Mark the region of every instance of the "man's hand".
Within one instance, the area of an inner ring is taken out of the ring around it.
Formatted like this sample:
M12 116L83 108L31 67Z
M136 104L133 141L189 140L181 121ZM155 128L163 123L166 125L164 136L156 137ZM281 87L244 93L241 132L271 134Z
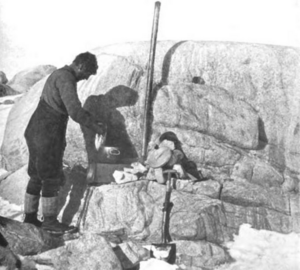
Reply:
M106 125L102 123L98 122L98 123L94 125L94 130L95 130L97 134L101 135L105 135L106 131Z

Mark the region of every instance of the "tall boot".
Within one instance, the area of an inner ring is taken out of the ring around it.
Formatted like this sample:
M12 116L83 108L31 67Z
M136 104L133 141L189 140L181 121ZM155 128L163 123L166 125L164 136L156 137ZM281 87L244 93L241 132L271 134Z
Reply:
M39 219L38 221L37 215L39 204L40 195L32 195L28 193L26 193L25 196L24 205L24 209L25 217L23 222L25 223L29 223L34 225L37 227L41 227L42 223Z
M57 220L57 215L58 215L57 211L58 207L58 197L42 197L42 205L44 221L43 220L42 228L47 231L49 231L53 233L62 234L67 232L71 232L75 231L76 228L73 226L69 226L65 224L61 223Z

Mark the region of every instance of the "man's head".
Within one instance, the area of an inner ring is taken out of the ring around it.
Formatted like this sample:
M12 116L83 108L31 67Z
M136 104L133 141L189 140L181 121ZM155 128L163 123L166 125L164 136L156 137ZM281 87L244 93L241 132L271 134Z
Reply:
M95 75L97 71L98 68L96 56L95 55L88 52L87 52L77 55L72 64L72 65L75 69L78 81L85 79L87 79L91 76L89 75Z

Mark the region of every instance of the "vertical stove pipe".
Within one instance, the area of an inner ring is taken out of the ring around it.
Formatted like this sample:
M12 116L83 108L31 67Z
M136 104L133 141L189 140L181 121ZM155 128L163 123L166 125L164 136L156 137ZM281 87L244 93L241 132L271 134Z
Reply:
M159 18L160 7L161 3L157 1L155 4L154 15L152 29L151 42L149 58L149 62L147 78L147 83L145 99L144 108L143 131L142 157L143 161L145 161L147 157L147 146L148 146L150 123L149 124L150 116L150 111L152 103L152 98L153 78L154 70L155 54L157 37Z

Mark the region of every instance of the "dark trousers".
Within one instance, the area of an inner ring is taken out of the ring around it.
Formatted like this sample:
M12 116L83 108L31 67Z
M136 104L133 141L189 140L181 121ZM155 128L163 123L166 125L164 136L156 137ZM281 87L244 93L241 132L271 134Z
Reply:
M66 145L66 141L65 138L68 119L68 115L63 115L56 111L43 100L40 100L37 108L31 118L25 132L25 136L29 152L28 174L30 177L26 192L32 195L40 195L41 191L43 197L56 197L63 180L63 156Z

